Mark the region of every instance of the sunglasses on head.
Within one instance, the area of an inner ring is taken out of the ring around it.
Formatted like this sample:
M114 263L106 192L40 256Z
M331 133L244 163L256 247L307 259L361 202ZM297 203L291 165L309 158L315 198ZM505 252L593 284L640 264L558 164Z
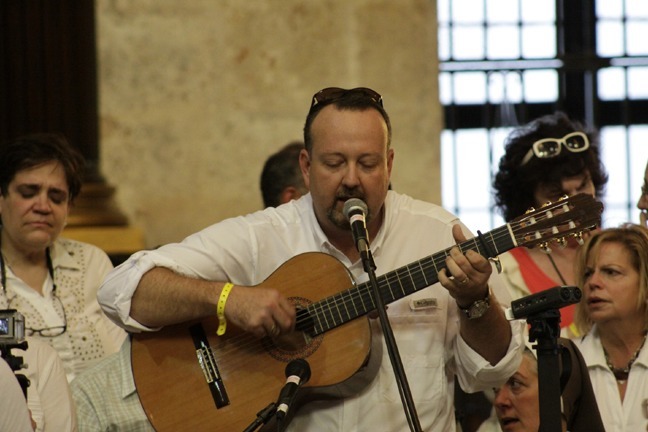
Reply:
M316 105L321 104L329 103L349 94L356 93L367 97L375 103L383 107L383 100L381 95L372 89L364 87L359 87L351 89L346 89L335 87L331 87L320 90L312 97L311 109L315 107Z
M586 151L590 146L589 140L586 134L582 132L572 132L561 138L546 138L534 142L531 148L527 153L520 164L522 166L529 162L534 155L540 159L546 159L558 156L561 152L562 147L565 147L568 151L576 153Z

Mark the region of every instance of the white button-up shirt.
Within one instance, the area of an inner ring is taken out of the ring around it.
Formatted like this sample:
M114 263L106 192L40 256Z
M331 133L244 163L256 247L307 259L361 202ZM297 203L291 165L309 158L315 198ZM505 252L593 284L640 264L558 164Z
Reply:
M586 362L602 420L607 432L635 432L648 430L648 345L644 345L639 355L631 367L624 398L622 402L615 377L607 365L596 324L588 334L581 338L574 340L582 354Z

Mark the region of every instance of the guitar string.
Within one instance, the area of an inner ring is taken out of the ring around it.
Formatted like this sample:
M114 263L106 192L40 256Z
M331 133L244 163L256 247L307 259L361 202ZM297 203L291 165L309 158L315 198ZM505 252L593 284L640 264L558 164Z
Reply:
M319 325L324 332L340 324L333 315L343 318L343 314L340 311L341 307L345 310L347 318L351 317L355 318L367 313L375 308L368 284L364 283L357 287L345 290L311 305L307 308L323 319L324 323L316 323L315 326ZM452 247L390 272L379 280L379 289L383 295L387 289L394 298L392 285L397 284L403 296L408 295L404 288L420 286L428 286L438 282L437 274L441 269L446 268L445 259ZM525 231L530 235L537 231L530 231L534 224L524 225L525 220L529 220L530 216L510 224L511 232L506 225L494 230L489 233L493 241L509 237L512 231L515 234ZM230 338L233 343L232 349L245 349L250 344L255 344L260 352L264 350L258 344L259 340L248 335L242 335L248 337L238 337ZM469 248L469 243L473 243L479 253L479 245L476 238L472 238L457 246ZM536 217L536 224L550 218L545 210L542 214ZM412 285L404 287L400 276L411 279ZM307 315L302 319L298 318L297 325L313 319L312 315ZM437 273L430 275L425 275L433 267ZM358 298L362 303L361 313L358 313ZM349 305L353 306L354 317L349 311ZM420 270L411 271L413 266L418 266ZM370 303L372 309L367 309L366 303ZM333 313L333 308L337 309L337 314ZM432 263L424 264L425 260ZM515 238L519 241L518 236L514 235ZM561 208L566 204L560 204ZM426 276L432 276L432 280ZM341 301L336 299L341 297ZM346 319L342 323L350 320ZM551 228L543 228L547 230Z

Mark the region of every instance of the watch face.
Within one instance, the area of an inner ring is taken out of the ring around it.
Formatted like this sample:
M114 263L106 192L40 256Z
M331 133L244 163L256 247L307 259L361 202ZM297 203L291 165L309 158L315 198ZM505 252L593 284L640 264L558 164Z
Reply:
M478 318L484 315L484 313L488 310L489 306L489 302L486 300L478 300L468 309L467 313L468 317L472 319L474 318Z

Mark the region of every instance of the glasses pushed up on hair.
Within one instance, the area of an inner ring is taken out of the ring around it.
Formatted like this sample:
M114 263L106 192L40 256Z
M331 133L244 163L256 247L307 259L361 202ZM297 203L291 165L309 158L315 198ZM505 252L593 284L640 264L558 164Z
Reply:
M561 138L546 138L534 142L531 148L527 153L520 164L522 166L529 162L534 155L540 159L546 159L556 157L561 153L561 149L564 147L569 151L575 153L582 152L588 150L590 146L589 140L586 134L582 132L572 132Z
M346 89L335 87L331 87L320 90L312 97L311 109L320 104L329 103L351 93L357 93L366 96L375 103L383 107L383 100L381 95L372 89L364 87L359 87L351 89Z

